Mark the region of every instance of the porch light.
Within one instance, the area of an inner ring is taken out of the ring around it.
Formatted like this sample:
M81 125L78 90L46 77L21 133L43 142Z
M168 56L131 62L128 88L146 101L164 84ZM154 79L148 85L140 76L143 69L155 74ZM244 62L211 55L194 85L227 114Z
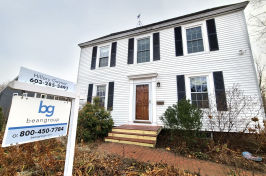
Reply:
M160 82L157 82L157 87L160 87Z

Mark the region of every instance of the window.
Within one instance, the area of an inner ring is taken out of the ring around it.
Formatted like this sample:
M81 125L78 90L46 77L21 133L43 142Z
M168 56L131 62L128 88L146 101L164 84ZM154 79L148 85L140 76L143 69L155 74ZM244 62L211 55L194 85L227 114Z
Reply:
M150 38L146 38L144 39L139 39L137 45L137 63L149 62L150 60Z
M105 98L106 86L97 86L97 96L100 97L100 105L101 107L105 107Z
M47 99L47 95L45 94L41 94L40 98Z
M108 66L108 62L109 52L109 45L108 47L100 48L100 54L99 63L99 67L103 67Z
M207 78L205 77L197 77L195 78L190 78L190 82L191 98L192 104L200 108L209 108L208 91L207 82Z
M191 53L200 52L204 51L203 40L202 35L202 31L200 26L198 27L187 29L186 28L187 45L187 50L188 54Z

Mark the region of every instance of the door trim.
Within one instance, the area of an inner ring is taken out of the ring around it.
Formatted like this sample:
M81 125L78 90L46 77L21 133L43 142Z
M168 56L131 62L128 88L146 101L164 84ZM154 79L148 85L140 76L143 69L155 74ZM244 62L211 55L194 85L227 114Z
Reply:
M136 123L133 123L133 122L135 118L135 107L134 88L134 84L143 84L148 83L152 84L150 86L151 92L150 90L151 101L151 105L152 107L148 110L150 110L149 119L152 124L150 125L154 126L158 125L157 112L156 97L157 99L156 93L157 95L157 79L158 73L142 73L144 74L132 75L127 76L128 78L128 84L129 88L128 95L129 96L128 117L127 124L134 125ZM141 125L142 123L138 124Z
M147 121L153 122L152 121L152 108L151 104L152 102L152 98L151 94L152 96L151 82L144 82L140 83L134 83L133 92L133 121L146 121L148 120L137 120L136 117L136 86L139 85L143 85L148 84L149 86L149 120Z

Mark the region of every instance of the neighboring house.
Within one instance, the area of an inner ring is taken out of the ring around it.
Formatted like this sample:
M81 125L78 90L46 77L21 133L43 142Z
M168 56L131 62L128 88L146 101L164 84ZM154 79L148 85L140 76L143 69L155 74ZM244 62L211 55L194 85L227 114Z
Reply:
M4 113L9 112L9 108L10 110L13 95L17 95L21 96L24 92L25 93L30 97L34 97L34 93L25 91L12 89L7 86L1 91L0 92L0 107L2 107L4 112ZM18 79L18 77L17 77L13 80L17 81Z
M163 125L159 118L164 113L168 106L171 106L181 99L185 96L192 101L193 104L203 108L208 108L209 104L208 97L214 94L220 101L225 101L226 97L221 93L225 92L225 88L231 86L235 83L239 83L241 87L249 95L259 94L259 88L257 82L256 73L250 47L249 38L245 19L244 10L249 2L245 2L213 8L132 29L115 33L83 43L79 44L81 50L77 82L81 87L82 92L86 92L88 97L86 102L92 102L93 96L99 96L101 100L101 105L112 110L112 117L116 126L126 124L137 124L141 123L153 125ZM217 110L222 111L226 110L226 106L217 106ZM203 129L207 130L205 124L203 122ZM263 116L259 116L261 121Z

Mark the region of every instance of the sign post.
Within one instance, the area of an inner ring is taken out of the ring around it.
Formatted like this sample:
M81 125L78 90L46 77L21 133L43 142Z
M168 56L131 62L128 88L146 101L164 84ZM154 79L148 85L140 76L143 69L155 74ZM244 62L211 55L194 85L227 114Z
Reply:
M65 161L64 176L71 176L72 174L73 166L74 154L76 137L77 125L78 118L79 102L80 98L80 94L76 94L76 95L75 99L72 99L72 104L71 113L69 130L67 148ZM76 92L80 93L80 89L77 85L76 88Z
M2 147L6 147L14 145L37 141L63 136L67 134L68 122L70 113L70 121L66 154L64 176L72 175L74 155L75 144L77 125L79 105L79 99L86 99L86 97L80 93L80 87L71 82L25 68L21 67L20 73L18 81L13 81L8 84L9 88L20 90L68 98L71 99L71 106L69 101L64 101L47 99L18 96L14 96L12 100L12 104L5 133L3 140Z

